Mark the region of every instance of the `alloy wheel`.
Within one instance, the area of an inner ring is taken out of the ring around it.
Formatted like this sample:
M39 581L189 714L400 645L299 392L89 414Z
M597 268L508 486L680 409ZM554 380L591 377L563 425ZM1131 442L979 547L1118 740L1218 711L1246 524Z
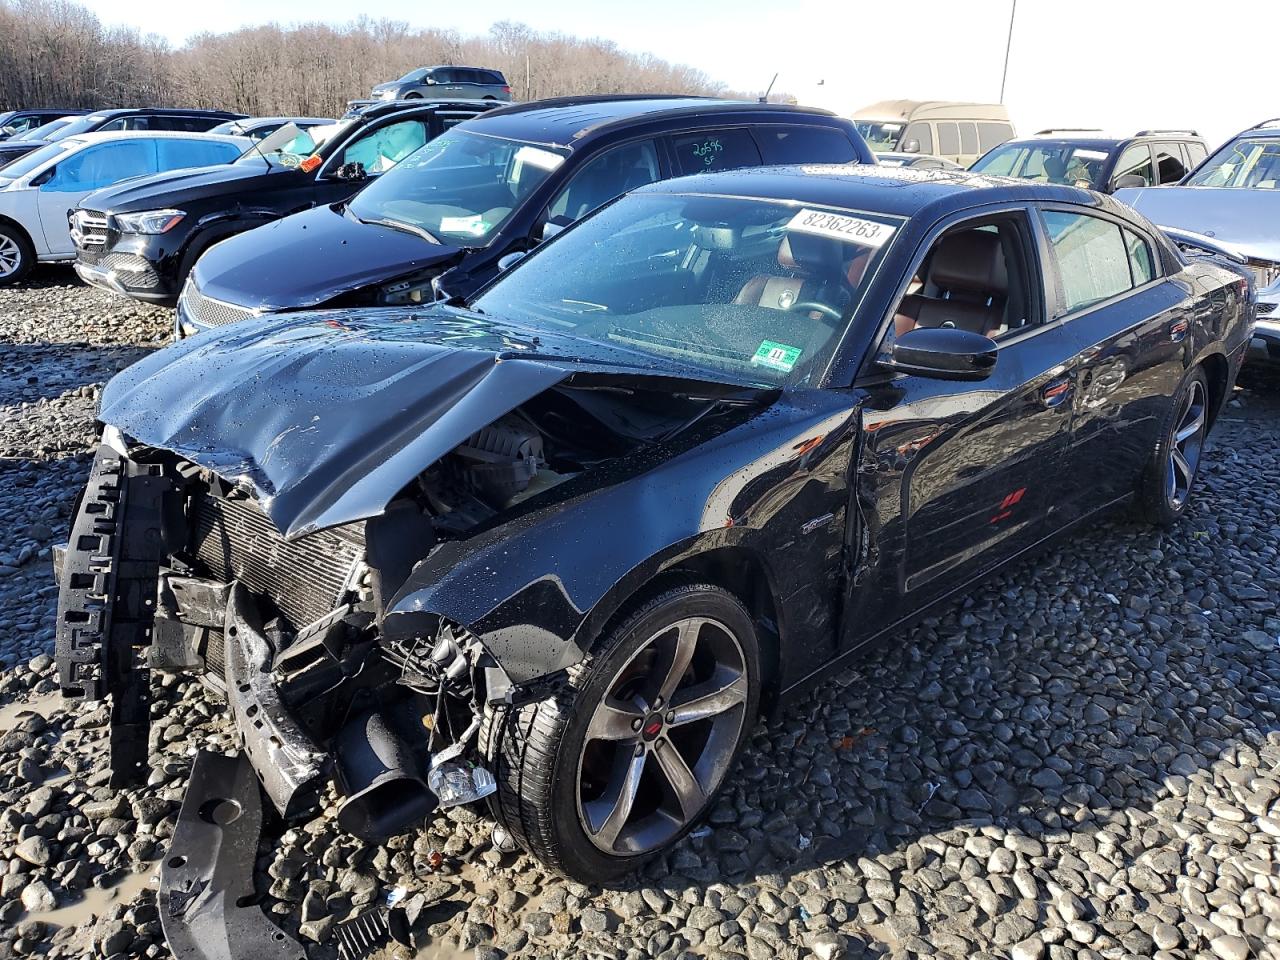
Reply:
M0 278L5 278L17 272L22 260L22 253L16 241L7 235L0 234Z
M727 626L710 618L690 617L675 622L649 637L609 682L589 721L578 764L577 785L579 820L594 846L608 854L629 856L654 851L672 840L700 813L721 784L733 760L743 726L750 684L741 643Z
M1170 443L1166 473L1166 495L1173 510L1180 510L1188 499L1198 468L1205 436L1207 406L1204 385L1199 379L1192 379L1180 402Z

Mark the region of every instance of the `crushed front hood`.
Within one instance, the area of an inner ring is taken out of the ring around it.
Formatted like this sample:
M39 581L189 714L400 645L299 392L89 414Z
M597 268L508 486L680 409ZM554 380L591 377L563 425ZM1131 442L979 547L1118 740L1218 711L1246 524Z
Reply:
M1157 225L1178 228L1212 238L1239 250L1253 258L1280 262L1280 238L1275 225L1280 222L1280 191L1269 190L1202 187L1157 187L1116 191L1115 198L1131 206Z
M621 349L539 333L535 344L528 333L462 310L442 308L426 310L321 311L266 317L202 334L154 353L117 375L104 390L99 418L138 442L174 452L233 483L249 485L267 513L286 538L376 515L416 475L482 427L574 373L590 371L699 378L685 367L655 369L653 359Z

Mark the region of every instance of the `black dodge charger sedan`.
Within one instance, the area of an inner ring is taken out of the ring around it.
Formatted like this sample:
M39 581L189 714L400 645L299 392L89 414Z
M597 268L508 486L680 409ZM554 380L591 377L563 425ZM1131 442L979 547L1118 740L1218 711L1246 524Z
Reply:
M955 173L857 166L809 166L711 174L653 184L611 203L538 250L462 306L330 310L243 321L156 352L115 377L102 394L103 439L62 566L57 650L66 694L113 697L113 766L119 777L144 773L147 711L142 666L198 671L225 695L248 759L274 806L288 817L306 816L332 773L344 795L340 825L370 837L416 828L436 806L480 798L525 847L568 876L600 881L672 845L710 806L761 710L807 689L869 644L902 638L912 618L1065 529L1120 504L1161 525L1187 511L1205 440L1241 366L1256 306L1246 277L1207 258L1189 258L1134 212L1097 193Z

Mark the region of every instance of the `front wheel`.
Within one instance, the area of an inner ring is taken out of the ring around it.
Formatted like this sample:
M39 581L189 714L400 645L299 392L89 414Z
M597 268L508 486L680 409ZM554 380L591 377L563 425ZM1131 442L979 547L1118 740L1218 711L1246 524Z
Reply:
M709 810L756 719L760 689L758 642L752 620L740 602L724 590L707 584L671 588L647 602L609 632L585 660L571 669L564 685L553 696L533 704L491 711L481 735L483 747L500 786L490 800L491 812L527 850L565 875L586 883L624 875L676 843Z
M0 286L16 283L25 278L31 271L35 264L36 256L29 240L21 231L5 224L0 224Z
M1202 368L1197 367L1184 381L1176 393L1159 441L1138 489L1138 508L1143 519L1160 526L1170 526L1185 514L1198 473L1209 425L1210 409L1208 381Z

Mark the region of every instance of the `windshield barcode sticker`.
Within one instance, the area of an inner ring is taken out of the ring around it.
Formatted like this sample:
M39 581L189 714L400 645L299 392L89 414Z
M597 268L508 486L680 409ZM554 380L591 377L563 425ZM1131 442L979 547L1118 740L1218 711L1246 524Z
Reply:
M798 232L831 238L875 248L881 247L892 238L897 229L893 226L865 219L805 208L799 211L788 223L786 229L790 232Z

